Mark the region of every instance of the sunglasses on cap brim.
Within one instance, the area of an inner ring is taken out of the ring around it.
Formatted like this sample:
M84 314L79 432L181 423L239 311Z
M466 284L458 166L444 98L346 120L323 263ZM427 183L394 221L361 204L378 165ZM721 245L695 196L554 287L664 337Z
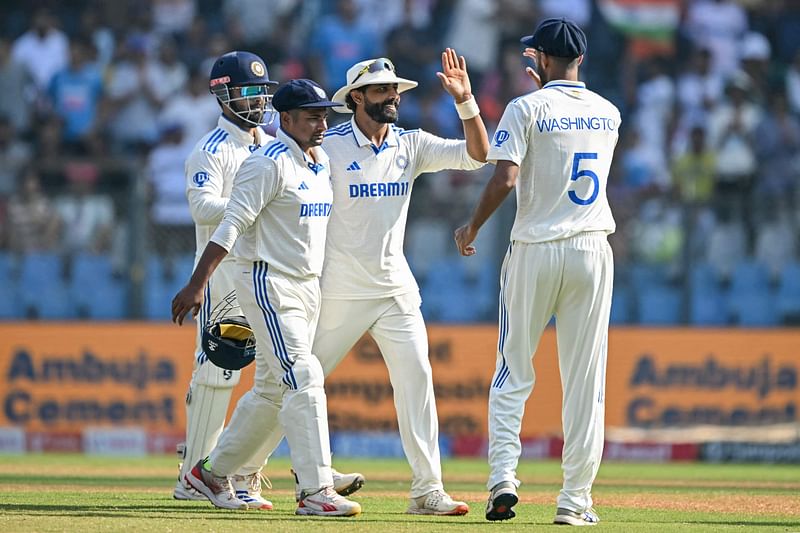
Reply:
M360 77L367 73L373 73L383 71L390 71L394 72L395 68L392 62L386 58L380 58L373 61L361 69L350 84L352 84L357 82Z

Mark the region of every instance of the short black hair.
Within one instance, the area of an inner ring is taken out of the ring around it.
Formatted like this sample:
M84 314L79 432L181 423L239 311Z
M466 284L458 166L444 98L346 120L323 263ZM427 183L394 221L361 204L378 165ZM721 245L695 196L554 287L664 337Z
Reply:
M348 109L355 112L357 106L355 102L352 98L349 91L345 96L345 103ZM366 94L366 85L352 90L356 90L362 92L362 94Z

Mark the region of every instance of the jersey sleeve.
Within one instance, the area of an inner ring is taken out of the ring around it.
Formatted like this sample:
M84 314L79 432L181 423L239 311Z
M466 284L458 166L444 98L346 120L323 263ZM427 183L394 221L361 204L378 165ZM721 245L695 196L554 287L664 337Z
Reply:
M264 157L255 155L248 158L241 166L234 180L230 198L223 218L210 240L221 246L230 252L237 238L248 228L253 224L264 207L278 195L282 187L283 180L276 162Z
M494 164L499 160L505 160L520 165L528 149L528 129L530 122L530 115L517 100L508 104L498 125L495 133L490 142L490 147L486 160Z
M190 155L185 165L186 187L186 194L193 220L196 224L214 226L218 225L224 214L229 199L222 197L224 178L224 167L218 155L202 150L197 150Z
M465 140L444 139L421 130L410 134L416 136L416 164L417 174L429 172L436 172L447 169L468 170L474 170L482 167L485 163L472 159L468 154Z

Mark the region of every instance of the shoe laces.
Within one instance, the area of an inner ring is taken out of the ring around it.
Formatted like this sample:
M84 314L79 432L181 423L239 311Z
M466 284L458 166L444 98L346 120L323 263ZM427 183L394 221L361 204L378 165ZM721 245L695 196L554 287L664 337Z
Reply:
M425 500L425 504L429 506L434 508L439 506L443 502L450 500L450 497L443 491L439 490L435 490L430 492L427 496Z

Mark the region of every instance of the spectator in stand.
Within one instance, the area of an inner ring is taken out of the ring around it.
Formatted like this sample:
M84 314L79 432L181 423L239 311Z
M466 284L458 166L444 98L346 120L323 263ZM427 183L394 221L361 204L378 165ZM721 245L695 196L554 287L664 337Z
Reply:
M94 51L90 42L80 39L74 39L70 44L70 61L66 68L55 74L50 85L49 94L54 112L62 119L64 126L63 134L67 145L73 153L80 154L86 152L85 141L95 128L103 87L101 71L93 61Z
M714 187L716 167L716 159L715 152L709 149L706 140L706 132L703 126L699 124L691 128L689 150L675 158L672 167L673 185L677 190L680 200L685 204L696 206L705 206L709 204L712 198Z
M193 143L216 125L219 115L219 108L213 97L208 92L208 74L195 69L190 74L189 81L185 89L167 100L159 117L159 123L175 123L180 124L187 142Z
M755 199L759 199L759 204L771 207L777 205L781 199L793 200L800 181L800 120L789 110L786 95L781 91L772 93L769 99L769 109L757 127L754 136L755 148L758 158L758 173L754 189Z
M763 34L751 31L745 34L740 44L740 60L741 70L747 74L753 84L751 99L764 106L768 97L769 87L773 80L770 66L771 46L768 40Z
M711 69L711 52L708 48L697 47L692 50L689 62L689 68L678 77L677 84L677 99L683 114L694 115L710 111L723 97L724 81L723 77Z
M668 168L663 151L656 146L644 142L638 127L634 126L626 130L623 140L624 151L620 154L623 183L633 193L634 201L638 203L643 199L652 196L659 195L668 190L670 183Z
M485 74L477 97L482 111L482 115L488 123L497 124L500 119L507 103L512 99L522 94L527 93L534 89L531 78L524 71L524 64L519 52L519 40L505 42L501 47L499 60L490 71Z
M355 0L337 0L336 13L323 18L312 32L308 49L314 51L309 58L311 69L311 77L324 87L340 87L346 84L345 73L350 66L366 57L378 57L383 55L383 43L377 40L370 27L359 23Z
M38 173L32 167L28 167L21 175L18 191L11 199L8 206L8 242L10 250L17 253L24 253L34 251L50 251L56 248L60 228L59 219L49 199L42 189Z
M152 13L154 28L158 34L175 36L184 34L189 28L195 16L196 10L196 0L152 0Z
M727 76L736 71L739 66L739 42L749 28L749 24L746 12L742 6L734 0L696 0L688 3L684 29L690 40L695 46L706 47L712 51L712 68L721 75Z
M444 42L464 55L470 67L470 75L474 87L479 87L482 83L482 78L494 65L498 56L500 33L500 23L502 12L498 3L493 0L456 0L453 5L449 28L444 38Z
M672 165L672 184L677 198L683 206L684 217L683 222L684 233L688 242L688 248L684 248L684 252L688 251L690 260L704 256L708 242L708 236L713 228L714 220L711 204L715 187L716 167L716 154L708 146L705 127L701 120L690 129L688 149L674 158Z
M177 122L169 122L161 125L161 140L148 157L147 168L151 193L151 220L154 232L156 250L163 255L173 258L177 255L194 251L195 246L195 235L194 224L186 198L184 167L185 161L191 150L193 143L186 142L181 124Z
M794 114L800 114L800 48L798 48L797 52L794 56L794 60L787 70L786 73L786 95L789 101L789 106Z
M729 80L726 90L726 100L712 112L709 118L708 138L710 147L717 152L717 174L715 197L717 204L732 207L732 217L745 220L748 236L752 239L753 233L751 211L746 205L752 188L757 162L754 149L754 134L762 115L762 110L748 99L752 86L749 77L742 72L738 72Z
M18 177L31 161L32 153L31 147L17 136L13 124L7 117L0 115L0 204L4 204L16 189Z
M111 119L110 132L116 142L126 148L142 148L153 144L158 140L157 119L159 101L154 87L162 82L153 76L155 70L147 55L147 39L139 34L131 34L126 39L121 51L121 58L111 68L111 73L107 88L110 105L116 112Z
M112 199L108 195L97 193L96 187L100 172L97 166L90 162L70 162L65 167L65 174L69 187L67 192L56 199L54 205L59 217L62 231L60 242L64 253L68 255L78 252L89 252L96 253L109 251L111 247L111 239L114 226L114 208Z
M102 73L107 69L114 57L114 50L116 46L116 42L113 31L103 23L101 16L102 12L97 10L94 6L88 6L81 14L81 18L79 35L83 38L91 42L95 50L95 54L94 61Z
M666 165L663 165L666 152L667 140L672 128L675 99L675 83L668 71L668 59L664 57L652 57L644 64L645 78L638 86L636 94L636 117L634 122L637 127L641 142L649 152L661 152L660 160L654 162L666 170Z
M16 130L21 133L28 130L31 109L30 102L30 90L33 82L26 66L18 63L11 57L11 50L9 41L4 37L0 35L0 96L0 115L7 117L13 124Z
M68 37L57 28L57 20L47 8L40 8L34 13L31 28L15 41L12 50L12 56L15 61L26 67L40 93L46 93L53 75L66 67L68 60Z

